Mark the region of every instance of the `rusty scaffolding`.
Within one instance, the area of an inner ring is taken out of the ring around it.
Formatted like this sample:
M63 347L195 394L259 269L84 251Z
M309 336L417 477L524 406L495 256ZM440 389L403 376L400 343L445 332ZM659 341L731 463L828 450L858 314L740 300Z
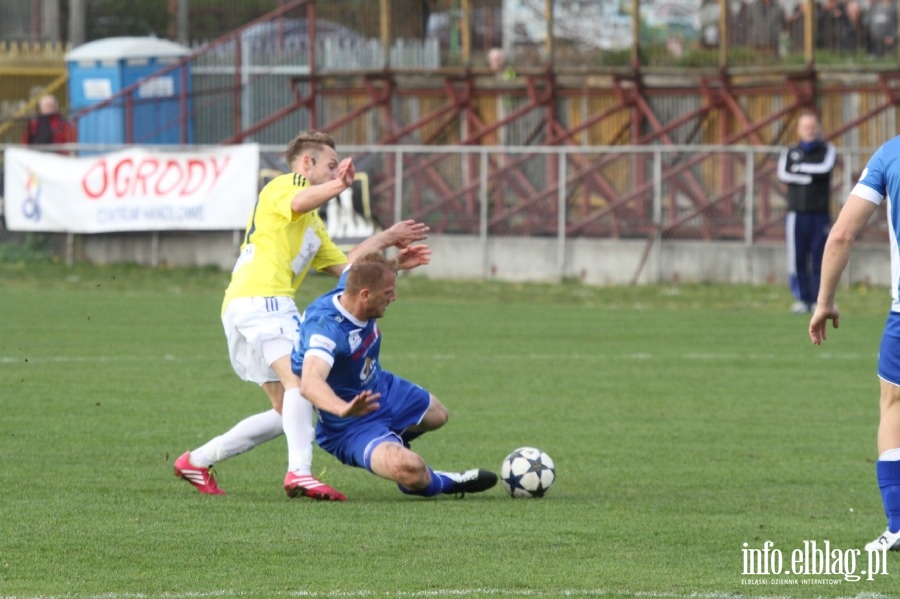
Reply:
M745 164L714 150L669 159L660 168L667 201L673 205L664 223L656 222L648 214L655 185L650 157L637 154L619 157L592 155L591 146L780 146L792 141L795 119L805 109L819 113L828 139L838 144L872 149L894 134L900 72L894 68L815 67L809 46L802 65L758 67L652 68L637 64L603 69L555 65L552 61L504 72L502 77L487 67L390 68L342 70L317 68L316 43L299 46L290 55L276 35L267 51L282 56L281 63L248 76L242 66L248 57L244 33L260 23L302 17L310 24L309 37L315 41L316 3L310 0L287 2L265 17L198 49L154 75L160 76L186 65L199 65L212 56L229 56L228 66L214 84L196 85L179 100L183 122L209 109L231 125L208 143L237 143L279 138L283 144L300 125L332 133L343 144L399 144L515 147L508 155L492 154L488 167L491 186L491 225L502 225L502 233L530 235L549 233L558 216L556 197L562 187L567 195L567 232L575 236L644 237L655 235L703 239L741 238L744 226L734 218L750 184L757 198L754 236L760 239L781 239L783 208L778 202L784 192L774 177L775 156L759 158L748 181ZM371 189L377 209L379 198L391 196L397 171L403 175L413 218L430 219L437 228L463 230L477 221L478 160L445 168L446 154L408 157L401 170L383 163ZM536 177L525 147L568 146L566 180L560 180L558 163L542 162ZM263 90L275 84L284 101L249 121L245 107L249 89ZM74 116L76 120L119 102L127 119L138 99L139 82ZM391 0L380 0L385 20ZM860 165L839 165L851 171Z

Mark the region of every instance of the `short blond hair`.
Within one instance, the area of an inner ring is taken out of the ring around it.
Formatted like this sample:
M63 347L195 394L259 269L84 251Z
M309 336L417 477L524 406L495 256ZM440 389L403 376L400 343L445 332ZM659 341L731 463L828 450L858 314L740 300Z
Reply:
M299 133L288 145L285 154L285 158L289 167L292 167L295 159L299 156L306 153L316 154L325 146L336 149L335 143L332 137L325 133L315 130L307 130Z
M346 280L345 292L349 295L356 295L363 289L370 289L380 286L385 280L389 273L396 274L398 270L396 261L388 258L379 253L368 253L355 260L351 266Z

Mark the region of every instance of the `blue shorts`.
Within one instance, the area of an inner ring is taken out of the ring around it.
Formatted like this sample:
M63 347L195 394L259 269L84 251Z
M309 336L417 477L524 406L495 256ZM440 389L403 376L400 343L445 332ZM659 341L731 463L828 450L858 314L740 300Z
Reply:
M900 313L892 311L889 314L884 330L879 352L877 373L879 377L887 382L900 386Z
M400 435L406 428L419 424L430 406L430 393L421 387L386 371L382 371L379 385L380 399L380 409L362 418L352 418L345 428L339 429L332 428L319 421L316 427L316 441L319 446L345 464L371 470L370 464L372 451L381 443L388 442L403 444Z

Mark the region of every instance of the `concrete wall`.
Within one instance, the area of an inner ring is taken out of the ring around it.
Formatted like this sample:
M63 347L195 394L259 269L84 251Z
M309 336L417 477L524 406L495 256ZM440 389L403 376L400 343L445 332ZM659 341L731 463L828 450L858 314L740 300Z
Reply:
M230 270L238 253L241 239L241 231L227 232L182 232L124 233L85 235L76 236L74 258L98 264L132 263L156 267L161 266L184 267L216 267L226 270Z
M557 282L563 279L576 279L591 285L613 285L694 282L761 284L783 284L787 279L785 245L775 243L748 245L741 242L664 241L651 244L644 240L603 240L571 239L562 248L556 238L520 238L497 237L484 240L476 236L437 235L428 239L433 251L432 263L416 274L438 279L491 279L519 282ZM168 232L78 236L75 243L75 258L100 264L134 263L152 266L211 266L231 270L240 242L240 232L216 232L192 233ZM887 285L890 278L889 252L886 244L857 244L845 274L845 282Z

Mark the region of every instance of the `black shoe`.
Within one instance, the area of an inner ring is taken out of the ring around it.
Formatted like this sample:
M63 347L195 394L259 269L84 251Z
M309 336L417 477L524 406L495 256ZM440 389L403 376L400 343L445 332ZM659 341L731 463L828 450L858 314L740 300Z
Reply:
M448 478L454 483L452 488L441 492L445 494L458 494L461 498L466 493L473 493L485 491L495 486L498 480L497 475L487 470L474 469L463 472L434 472Z

